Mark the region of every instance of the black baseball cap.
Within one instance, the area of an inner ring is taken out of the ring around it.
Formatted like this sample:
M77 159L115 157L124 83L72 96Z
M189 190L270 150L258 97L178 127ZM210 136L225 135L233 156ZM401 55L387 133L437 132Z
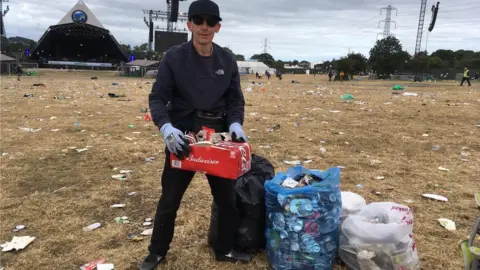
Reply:
M188 14L188 18L190 21L192 17L196 15L207 15L214 16L218 18L218 21L222 21L218 5L214 2L210 0L197 0L193 2L192 2L189 8Z

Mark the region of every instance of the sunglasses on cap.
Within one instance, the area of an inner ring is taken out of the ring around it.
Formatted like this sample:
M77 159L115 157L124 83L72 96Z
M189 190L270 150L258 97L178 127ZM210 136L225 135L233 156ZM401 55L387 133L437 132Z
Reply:
M216 26L219 21L215 16L208 16L194 15L196 16L192 16L192 22L196 25L202 25L205 20L206 22L209 27L213 27Z

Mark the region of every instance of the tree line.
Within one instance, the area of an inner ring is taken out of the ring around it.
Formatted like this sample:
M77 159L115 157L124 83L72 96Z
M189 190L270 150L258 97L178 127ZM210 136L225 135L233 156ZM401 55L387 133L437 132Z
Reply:
M457 51L441 49L437 50L430 54L425 51L413 56L403 49L401 42L395 36L391 36L377 41L371 49L368 57L360 53L351 53L339 59L333 59L314 66L314 70L325 73L331 70L343 71L348 74L362 74L370 71L380 75L384 75L395 74L401 72L422 72L426 73L434 69L462 69L465 65L472 69L480 69L480 51L464 50L457 50ZM272 68L282 69L284 64L297 65L300 67L310 68L310 63L307 61L297 61L283 62L279 60L275 60L272 55L264 53L252 56L252 59L257 59Z
M401 42L395 36L391 36L377 41L370 51L368 59L364 54L353 52L339 59L333 59L314 66L314 72L321 73L327 73L330 69L337 70L341 70L348 74L360 74L371 71L380 75L384 75L395 74L401 72L423 72L427 73L429 70L446 68L461 69L466 65L471 69L480 69L480 51L464 50L456 50L458 51L439 49L430 54L426 51L413 56L403 49ZM3 39L1 43L1 49L2 53L15 57L19 56L21 60L26 58L25 49L32 49L37 43L30 39L22 37L11 37L7 40ZM299 61L298 60L288 61L275 60L273 56L267 53L261 53L249 57L264 63L271 68L283 70L285 65L296 66L300 68L310 69L311 63L305 60ZM145 43L137 46L133 46L124 44L120 44L121 49L129 56L132 55L137 59L161 60L162 54L148 51L148 44ZM229 47L224 48L233 54L238 61L246 61L245 55L235 54Z

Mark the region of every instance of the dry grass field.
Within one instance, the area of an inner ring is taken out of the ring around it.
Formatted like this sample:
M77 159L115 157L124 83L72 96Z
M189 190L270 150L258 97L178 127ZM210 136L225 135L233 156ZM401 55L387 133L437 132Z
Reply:
M102 257L118 269L135 269L136 264L146 253L149 240L133 241L126 238L129 233L139 233L150 227L142 226L144 219L153 217L161 191L160 176L163 164L163 141L152 121L144 121L141 107L148 107L148 97L153 81L148 79L118 78L107 72L85 72L41 71L40 77L24 77L20 83L13 77L1 77L0 99L1 103L1 182L0 193L1 227L0 243L10 241L14 235L37 237L25 250L1 253L1 264L6 270L35 269L77 269L80 265ZM341 83L328 83L324 76L285 75L283 80L263 80L264 93L258 85L244 95L247 101L245 128L256 153L269 159L278 171L287 170L286 160L314 160L304 166L321 170L342 165L341 190L360 193L368 202L391 201L408 205L414 210L414 233L423 269L462 269L463 264L457 244L467 236L480 212L474 202L473 192L480 190L480 84L475 81L472 87L460 87L454 82L421 83L361 80ZM268 269L265 254L257 255L251 265L233 265L215 262L207 244L211 198L208 184L203 176L197 175L184 197L176 223L176 232L165 269ZM404 84L407 92L419 93L419 97L391 95L394 83ZM444 229L436 219L444 217L454 220L458 228L453 233ZM448 197L449 202L431 201L422 197L422 193L434 193ZM121 170L133 170L125 180L112 179ZM82 228L96 222L102 223L101 228L85 233ZM341 102L340 95L351 93L355 98L354 102ZM119 224L113 219L127 215L131 223ZM109 98L108 92L126 94L126 98ZM12 233L13 227L24 224L27 229ZM242 82L243 89L248 89L251 77ZM19 128L42 128L33 133ZM117 203L126 204L125 208L110 208ZM278 123L281 129L266 132ZM440 145L440 151L431 150L434 145ZM42 82L46 87L31 87ZM375 176L384 176L384 180L375 180ZM450 170L441 172L440 165ZM99 80L91 80L90 76L97 76Z

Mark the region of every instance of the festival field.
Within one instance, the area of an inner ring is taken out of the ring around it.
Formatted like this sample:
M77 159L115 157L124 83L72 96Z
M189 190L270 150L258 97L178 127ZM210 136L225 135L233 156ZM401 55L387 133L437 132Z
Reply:
M14 235L37 237L34 241L22 251L1 253L1 264L6 270L35 269L77 269L83 264L102 257L119 269L135 269L136 263L146 255L149 237L137 242L127 239L129 233L139 234L152 226L141 226L146 218L153 218L161 192L160 177L164 162L162 138L152 121L145 121L141 108L147 107L153 79L120 78L109 72L42 71L38 77L23 77L19 83L15 77L2 77L0 97L1 129L1 180L0 197L1 227L0 243L10 241ZM244 77L242 83L246 101L245 130L256 153L273 162L277 173L290 167L284 161L313 161L303 166L321 170L342 165L341 190L359 193L369 202L388 201L409 205L414 211L414 235L423 269L460 269L464 267L458 243L467 237L479 212L474 200L474 192L480 189L480 83L474 81L472 87L460 87L454 82L370 81L366 78L347 82L329 82L325 76L285 75L281 81L274 78L257 81L254 77ZM204 177L198 173L185 195L176 220L176 232L165 269L268 269L265 253L260 253L250 265L233 265L216 262L207 244L211 200L209 185ZM438 218L448 218L456 222L456 231L448 231L439 224ZM393 84L403 84L405 91L419 96L392 95ZM422 196L425 192L448 197L448 202L428 200ZM121 170L132 170L123 181L111 177ZM83 228L95 222L101 222L100 228L86 233ZM119 224L114 218L127 216L131 223ZM354 97L354 101L346 102L339 98L348 93ZM26 230L11 232L16 225L26 225ZM263 86L251 86L251 81L262 82ZM115 204L125 204L125 208L110 208ZM107 93L126 96L112 99ZM278 124L280 128L267 132ZM345 269L339 263L336 269Z

